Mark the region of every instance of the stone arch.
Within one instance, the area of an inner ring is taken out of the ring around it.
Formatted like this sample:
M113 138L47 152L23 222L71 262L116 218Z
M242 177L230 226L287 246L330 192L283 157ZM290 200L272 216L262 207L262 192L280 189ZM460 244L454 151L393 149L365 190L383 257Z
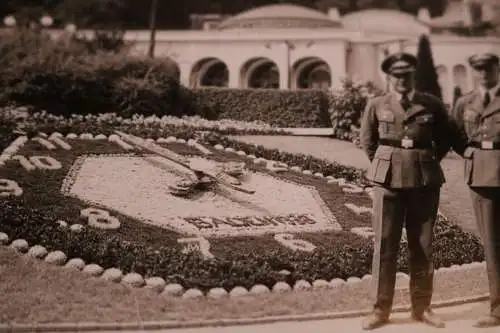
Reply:
M462 64L458 64L453 67L453 80L454 88L459 87L462 93L463 94L467 92L468 90L468 84L467 71L466 67Z
M330 66L322 59L318 57L307 57L296 61L292 67L291 88L294 89L330 89L332 82L332 78Z
M262 57L249 59L241 68L240 75L240 87L246 88L280 89L280 75L278 66L275 62L268 58Z
M444 65L439 65L437 66L436 67L436 72L438 76L438 82L441 88L442 95L443 99L445 102L449 102L451 100L450 91L450 86L448 68Z
M218 58L214 57L208 57L200 60L193 66L190 75L190 88L205 87L227 87L229 79L229 70L227 65L223 61Z

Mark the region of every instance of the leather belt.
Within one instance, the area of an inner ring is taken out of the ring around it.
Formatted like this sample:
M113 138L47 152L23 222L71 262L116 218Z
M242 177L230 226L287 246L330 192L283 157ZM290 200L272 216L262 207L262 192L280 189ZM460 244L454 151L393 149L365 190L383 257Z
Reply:
M382 145L390 146L398 148L411 149L433 149L435 145L434 146L434 142L430 141L418 141L410 139L394 140L396 139L379 139L379 144Z
M473 141L475 142L471 142L467 145L470 147L478 148L484 150L500 150L500 142L486 141L477 142Z

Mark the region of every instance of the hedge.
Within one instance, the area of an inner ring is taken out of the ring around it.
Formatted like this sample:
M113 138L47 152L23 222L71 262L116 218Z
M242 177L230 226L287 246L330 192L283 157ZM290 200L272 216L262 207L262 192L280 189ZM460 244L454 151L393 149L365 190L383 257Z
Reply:
M252 121L259 120L278 127L331 127L328 111L328 101L327 94L320 90L296 90L246 89L203 88L205 89L193 89L191 93L193 106L199 114L212 119L219 119L226 118L244 121Z

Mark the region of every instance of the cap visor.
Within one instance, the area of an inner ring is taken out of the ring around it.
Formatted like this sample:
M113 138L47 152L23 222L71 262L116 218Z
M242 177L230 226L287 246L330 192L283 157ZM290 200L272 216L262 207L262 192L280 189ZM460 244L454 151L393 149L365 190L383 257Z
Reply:
M415 72L415 69L413 68L407 68L403 69L394 69L390 70L389 74L392 75L401 75L409 73Z

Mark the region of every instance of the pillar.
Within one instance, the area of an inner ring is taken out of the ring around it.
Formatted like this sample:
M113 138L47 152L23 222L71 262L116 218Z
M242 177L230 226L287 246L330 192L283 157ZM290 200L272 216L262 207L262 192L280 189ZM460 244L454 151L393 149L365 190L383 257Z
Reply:
M279 45L283 50L280 57L279 61L277 61L277 66L279 70L279 79L280 83L279 88L282 89L290 89L291 87L290 83L291 79L290 74L291 76L291 65L292 67L291 58L291 54L293 50L294 46L286 41Z
M180 71L180 83L186 87L190 87L190 79L192 67L192 64L188 63L180 63L178 64Z
M228 83L228 88L242 88L240 85L240 67L242 67L234 63L226 63L226 64L228 68L228 76L229 74Z

